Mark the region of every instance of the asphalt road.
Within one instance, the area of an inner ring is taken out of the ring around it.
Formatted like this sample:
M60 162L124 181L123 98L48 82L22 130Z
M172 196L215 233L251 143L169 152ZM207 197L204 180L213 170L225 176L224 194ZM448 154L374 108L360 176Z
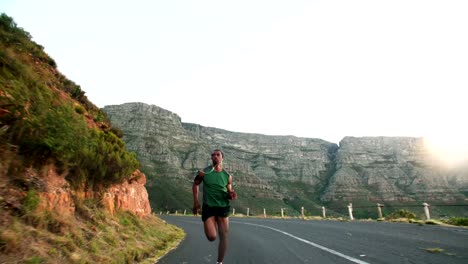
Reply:
M241 218L230 217L229 245L224 264L270 263L282 263L286 264L303 263L404 263L441 263L445 264L458 263L468 264L468 229L461 228L411 224L378 222L358 222L320 221L293 219L275 219ZM159 260L158 264L169 264L182 263L187 264L216 263L218 240L210 243L205 237L200 217L178 216L162 216L163 219L184 229L187 235L178 248ZM430 252L430 248L442 251L440 252Z

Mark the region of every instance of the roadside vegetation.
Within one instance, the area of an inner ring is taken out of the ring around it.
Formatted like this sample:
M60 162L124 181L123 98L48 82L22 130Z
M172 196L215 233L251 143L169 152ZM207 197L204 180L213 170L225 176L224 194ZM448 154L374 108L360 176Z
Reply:
M185 236L182 230L166 223L158 217L151 215L142 219L129 212L118 211L114 217L105 210L101 209L91 201L86 201L87 204L81 204L77 206L77 216L61 215L51 212L26 211L19 215L6 217L2 208L2 224L0 228L0 257L3 263L134 263L149 261L153 264L156 259L172 249ZM33 202L27 206L33 206Z
M455 218L451 218L443 220L443 222L451 225L462 226L468 226L468 218L464 217L453 217Z

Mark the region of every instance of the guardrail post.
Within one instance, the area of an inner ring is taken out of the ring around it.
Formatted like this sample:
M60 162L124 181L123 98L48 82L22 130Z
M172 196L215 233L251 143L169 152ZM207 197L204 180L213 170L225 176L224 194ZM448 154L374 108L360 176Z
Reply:
M249 216L249 212L250 208L247 208L247 216Z
M352 203L351 202L348 206L348 208L349 216L350 220L354 220L352 211L353 211L352 207Z
M301 216L303 220L305 218L304 213L304 207L301 207Z
M326 209L323 205L322 207L322 217L325 218L326 218Z
M186 208L184 211L184 215L186 215Z
M423 203L425 215L426 216L426 220L430 220L430 216L429 207L430 205L426 203Z
M263 210L264 218L266 218L266 209L264 208Z
M284 218L284 208L281 208L281 218Z
M235 215L235 208L233 208L232 215Z
M377 203L378 215L379 218L383 218L382 209L380 208L385 206L384 205Z

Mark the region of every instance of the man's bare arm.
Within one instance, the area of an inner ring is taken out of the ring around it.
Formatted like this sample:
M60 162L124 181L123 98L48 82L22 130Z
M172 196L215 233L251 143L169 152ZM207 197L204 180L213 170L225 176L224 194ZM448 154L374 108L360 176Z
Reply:
M199 186L202 181L203 181L204 173L205 172L199 171L197 174L197 176L195 178L192 186L193 198L194 201L192 211L193 209L193 214L196 215L198 214L200 209L199 198Z
M227 188L229 197L230 200L234 200L237 199L237 195L235 191L233 190L232 183L232 177L233 176L229 175Z
M233 191L232 184L232 177L233 176L229 175L227 188L228 192L232 192Z

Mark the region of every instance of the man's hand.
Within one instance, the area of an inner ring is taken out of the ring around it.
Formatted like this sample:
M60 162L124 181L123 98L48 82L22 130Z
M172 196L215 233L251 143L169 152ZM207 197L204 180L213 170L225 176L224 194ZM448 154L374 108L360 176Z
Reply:
M231 191L229 192L228 193L228 199L231 200L235 200L237 199L237 195L236 192L232 191Z
M198 215L200 211L200 205L198 201L196 203L195 201L192 209L194 215Z

